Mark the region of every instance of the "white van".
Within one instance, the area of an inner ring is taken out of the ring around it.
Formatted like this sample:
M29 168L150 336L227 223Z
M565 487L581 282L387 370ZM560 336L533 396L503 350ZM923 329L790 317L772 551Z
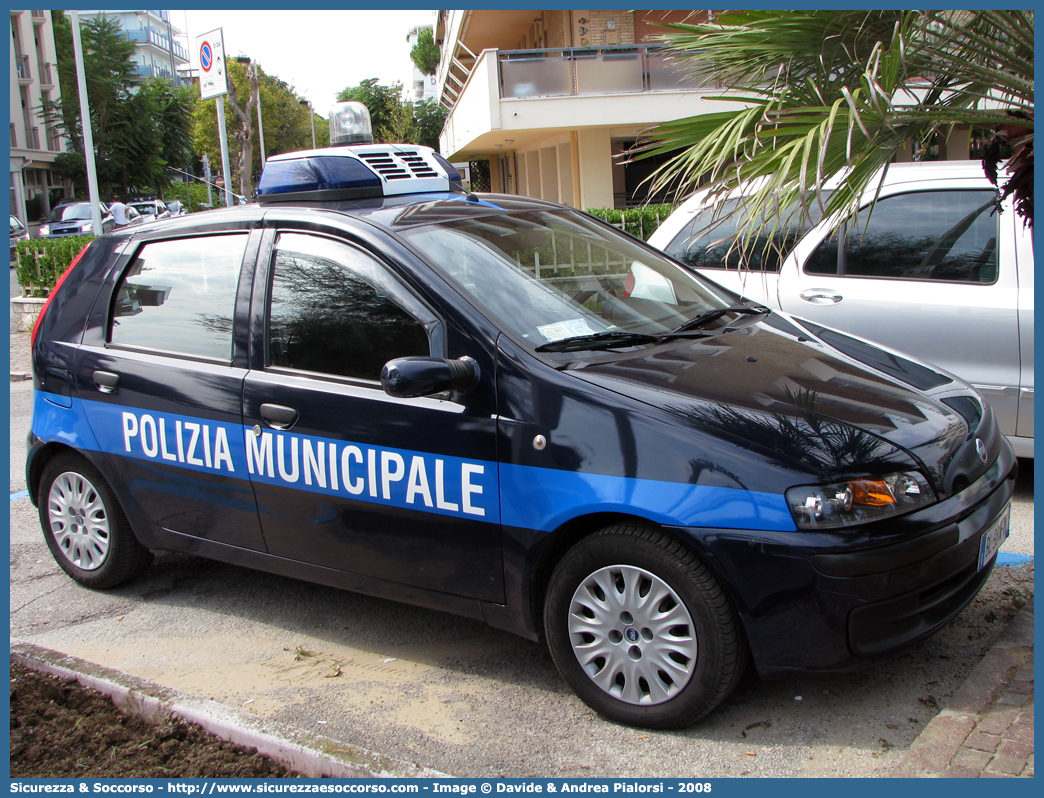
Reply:
M746 263L728 250L738 221L722 218L722 211L739 202L734 197L716 205L708 204L706 192L698 192L668 218L648 242L733 291L807 320L863 337L937 365L971 382L990 404L1019 457L1033 457L1033 265L1032 231L1016 214L1009 200L996 212L996 189L988 182L978 161L893 164L888 170L875 208L867 219L865 206L854 223L812 218L812 224L792 225L782 237L783 258L773 252L754 254Z

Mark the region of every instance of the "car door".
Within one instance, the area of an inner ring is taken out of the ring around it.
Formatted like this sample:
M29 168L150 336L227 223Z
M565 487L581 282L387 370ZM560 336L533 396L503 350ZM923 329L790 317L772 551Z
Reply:
M1018 286L1014 248L1015 213L1009 208L998 214L995 208L996 192L981 181L946 181L944 187L899 189L879 200L870 214L864 209L857 220L832 230L818 228L799 245L782 269L778 285L779 306L789 313L881 343L948 370L976 386L993 407L1004 434L1015 435L1020 385Z
M314 232L284 229L270 232L254 294L252 367L244 384L244 419L254 433L246 448L265 538L271 554L378 580L487 601L503 602L503 573L499 517L495 397L491 354L452 326L392 266L353 240ZM412 399L391 398L378 381L383 363L399 356L446 355L470 355L482 362L480 386L468 396L442 395Z
M246 475L241 402L246 349L235 341L236 309L241 305L245 319L259 235L243 230L170 239L154 239L133 245L110 273L89 318L84 338L75 360L77 392L87 420L107 462L107 472L150 522L163 530L248 549L265 550L251 484Z

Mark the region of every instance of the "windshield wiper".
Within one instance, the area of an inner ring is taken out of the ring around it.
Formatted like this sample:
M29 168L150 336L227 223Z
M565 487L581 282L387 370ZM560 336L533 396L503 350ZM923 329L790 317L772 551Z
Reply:
M654 343L660 339L656 336L640 333L620 331L603 331L598 333L574 336L540 345L534 349L538 352L562 352L603 349L619 346L627 346Z
M728 307L711 309L703 311L680 325L672 331L661 336L660 341L683 334L689 331L696 330L728 313L734 313L750 315L759 315L771 313L769 308L761 306L730 306Z

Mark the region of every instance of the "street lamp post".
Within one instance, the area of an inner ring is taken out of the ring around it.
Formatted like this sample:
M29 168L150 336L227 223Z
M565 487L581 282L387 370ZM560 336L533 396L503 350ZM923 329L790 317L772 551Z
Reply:
M310 102L306 99L302 99L298 102L303 106L307 107L309 113L309 117L311 125L312 150L316 148L314 119L314 112Z

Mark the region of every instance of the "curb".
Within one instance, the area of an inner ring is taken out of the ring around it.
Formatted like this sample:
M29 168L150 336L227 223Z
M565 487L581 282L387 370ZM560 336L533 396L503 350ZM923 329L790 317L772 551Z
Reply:
M952 766L978 726L991 726L991 718L1019 708L1009 705L1004 694L1012 683L1025 678L1027 667L1032 670L1034 642L1034 604L1031 598L1012 620L999 639L972 671L946 708L930 721L908 750L892 776L905 778L956 775ZM985 770L990 757L986 758L976 770ZM998 735L1003 731L999 726L987 730ZM1032 687L1030 687L1028 708L1032 708ZM970 771L959 775L980 775ZM1032 686L1032 673L1028 677Z
M38 672L51 674L63 680L75 680L84 686L107 695L120 710L154 724L162 723L173 717L198 725L221 739L250 748L307 777L372 778L454 778L446 774L411 763L404 762L279 722L271 721L208 699L203 699L65 654L11 638L11 660Z

